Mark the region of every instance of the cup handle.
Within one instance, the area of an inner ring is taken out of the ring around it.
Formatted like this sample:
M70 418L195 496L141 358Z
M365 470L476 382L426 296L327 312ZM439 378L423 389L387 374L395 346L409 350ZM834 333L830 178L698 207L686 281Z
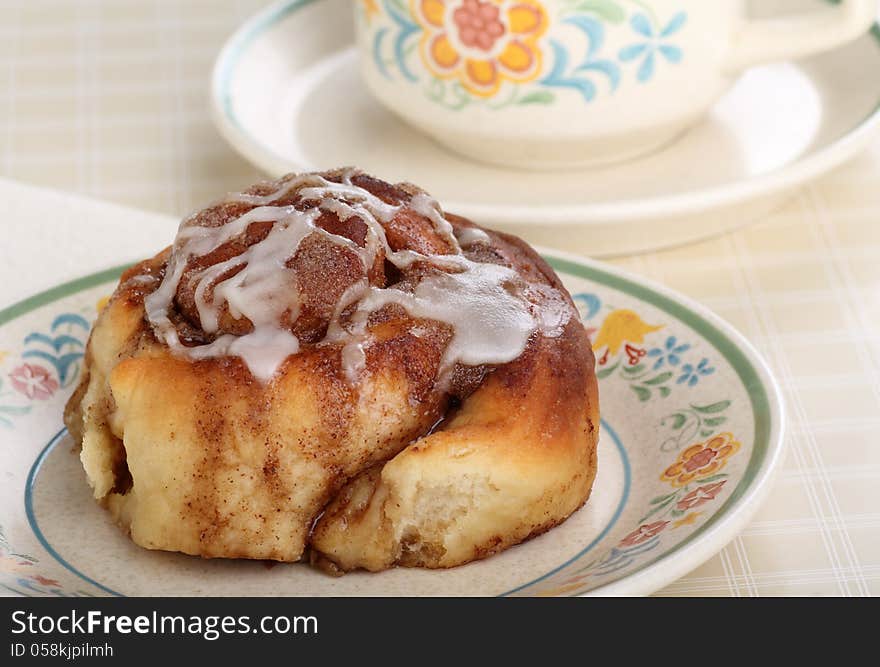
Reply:
M878 0L830 0L835 6L813 11L802 16L746 21L733 41L732 51L727 60L726 69L735 72L751 66L769 62L795 59L830 49L853 40L868 30L878 16Z

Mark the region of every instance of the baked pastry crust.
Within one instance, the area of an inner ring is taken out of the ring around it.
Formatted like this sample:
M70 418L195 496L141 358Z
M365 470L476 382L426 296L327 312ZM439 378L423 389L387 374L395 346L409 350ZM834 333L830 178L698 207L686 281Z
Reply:
M234 259L267 238L273 226L254 222L212 254L187 258L167 315L180 344L176 348L156 322L149 303L167 281L178 244L128 270L96 322L87 347L83 380L65 409L65 423L82 448L81 459L95 496L140 546L202 556L297 561L304 557L330 571L380 570L393 566L450 567L481 558L530 538L562 522L588 499L595 474L598 431L598 396L591 347L570 298L553 270L525 242L447 214L441 226L410 184L393 186L355 171L333 171L313 177L362 189L396 209L381 223L388 244L369 262L359 261L370 231L356 217L324 211L284 267L298 293L297 309L284 312L278 326L296 336L298 351L285 357L270 378L261 378L244 358L227 353L192 359L188 353L223 336L242 336L258 327L228 303L215 309L216 326L205 326L205 298L190 278ZM472 265L508 267L523 290L521 300L537 324L514 359L500 363L468 363L448 357L460 332L450 322L415 314L395 301L400 293L413 294L440 270L431 262L462 255ZM181 228L217 229L266 204L305 210L323 205L304 197L293 176L255 186L236 199L223 201L185 220ZM395 297L367 314L359 363L352 367L347 325L355 308L341 302L360 283ZM396 266L388 260L410 250L425 259ZM234 274L232 270L207 287L209 292Z

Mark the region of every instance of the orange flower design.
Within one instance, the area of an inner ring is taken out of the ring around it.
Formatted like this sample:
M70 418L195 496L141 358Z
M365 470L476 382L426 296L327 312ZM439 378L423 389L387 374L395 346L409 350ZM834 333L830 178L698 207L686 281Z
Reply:
M536 594L537 597L553 597L574 592L581 588L583 584L581 579L576 580L578 581L572 580L557 587L556 587L541 591Z
M26 560L20 558L12 554L0 554L0 572L17 573L21 567L30 566L33 564Z
M669 482L675 486L680 487L686 485L692 480L705 478L721 469L729 458L738 451L741 446L731 433L720 433L704 443L695 444L681 452L676 462L662 473L661 480Z
M726 479L712 484L701 486L687 494L676 504L676 508L681 511L686 511L704 504L714 499L726 483Z
M548 20L546 9L536 0L411 0L413 14L424 29L420 44L421 58L430 71L442 79L458 79L469 92L482 97L490 97L496 93L505 80L521 83L533 80L541 71L542 54L538 42L547 30Z
M638 545L646 542L664 530L669 525L670 521L658 521L654 523L642 525L634 531L629 534L620 541L619 546L626 547Z
M360 0L363 8L364 13L368 23L372 20L372 18L380 13L380 10L376 0Z

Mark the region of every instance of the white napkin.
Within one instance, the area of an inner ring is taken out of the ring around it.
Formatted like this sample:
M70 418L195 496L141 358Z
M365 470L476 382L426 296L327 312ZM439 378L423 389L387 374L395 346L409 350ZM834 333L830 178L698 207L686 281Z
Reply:
M179 220L167 216L89 199L81 196L0 179L0 305L2 309L31 295L67 281L114 266L131 263L154 254L172 242Z

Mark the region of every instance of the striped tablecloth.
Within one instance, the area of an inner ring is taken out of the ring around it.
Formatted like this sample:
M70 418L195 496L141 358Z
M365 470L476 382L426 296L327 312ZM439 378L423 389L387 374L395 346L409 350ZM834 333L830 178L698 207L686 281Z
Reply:
M764 222L708 242L613 262L695 297L740 329L764 354L782 382L789 412L788 457L771 497L748 528L712 560L662 591L660 595L880 595L880 164L880 138L867 153L819 182L802 189L793 201ZM231 31L264 3L252 0L4 0L0 5L0 175L179 216L259 175L227 147L212 127L207 112L207 80L214 56ZM4 291L1 306L46 286L38 274L15 277L15 297ZM112 248L95 248L112 264L119 261ZM4 259L11 253L11 241L0 234ZM11 277L0 263L0 282L8 287Z

